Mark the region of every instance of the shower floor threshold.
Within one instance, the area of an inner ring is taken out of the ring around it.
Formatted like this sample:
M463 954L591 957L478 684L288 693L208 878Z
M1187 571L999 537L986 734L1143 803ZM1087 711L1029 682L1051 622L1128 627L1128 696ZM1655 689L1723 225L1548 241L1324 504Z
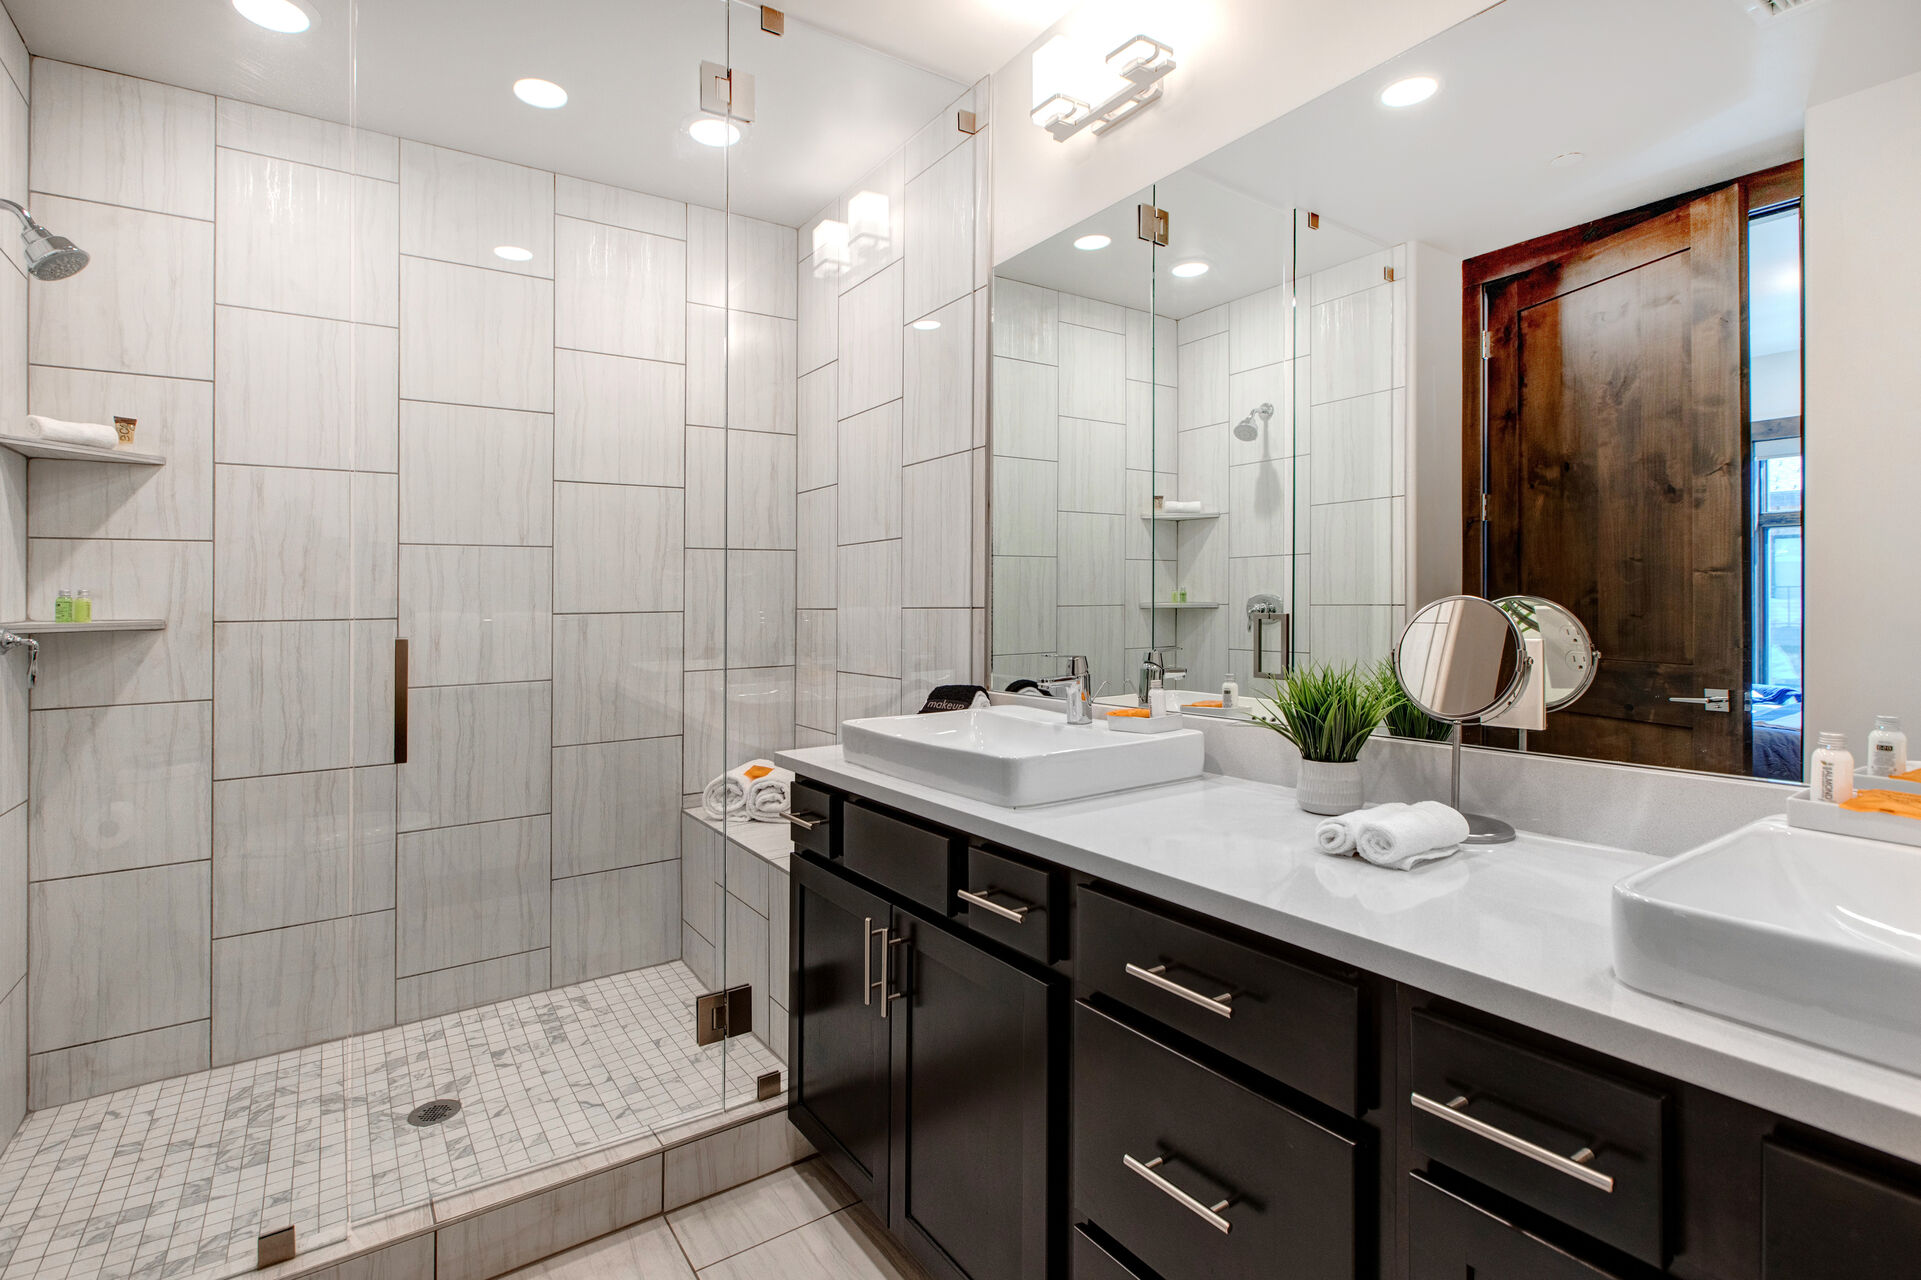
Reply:
M783 1104L755 1101L758 1076L784 1067L756 1036L695 1046L691 1006L702 987L686 965L672 962L32 1112L0 1156L0 1280L213 1280L254 1270L259 1235L294 1225L301 1256L262 1275L294 1276L734 1124ZM459 1114L428 1128L408 1124L409 1112L439 1098L461 1101Z

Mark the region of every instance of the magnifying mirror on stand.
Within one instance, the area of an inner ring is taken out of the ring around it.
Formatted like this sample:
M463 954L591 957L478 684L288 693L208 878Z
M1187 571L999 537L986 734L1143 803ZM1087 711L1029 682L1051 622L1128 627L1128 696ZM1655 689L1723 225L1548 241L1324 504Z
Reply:
M1394 670L1410 701L1427 715L1455 725L1451 738L1451 802L1458 811L1461 806L1462 726L1498 716L1513 706L1527 688L1532 664L1522 630L1510 613L1492 601L1473 596L1453 596L1434 601L1416 612L1393 649ZM1515 829L1503 820L1464 812L1471 830L1465 843L1483 845L1509 842L1515 838Z
M1539 637L1541 654L1541 669L1546 711L1558 711L1576 702L1593 685L1602 656L1581 621L1563 606L1540 597L1513 594L1494 602L1513 619L1525 640ZM1527 730L1519 731L1519 750L1527 751Z

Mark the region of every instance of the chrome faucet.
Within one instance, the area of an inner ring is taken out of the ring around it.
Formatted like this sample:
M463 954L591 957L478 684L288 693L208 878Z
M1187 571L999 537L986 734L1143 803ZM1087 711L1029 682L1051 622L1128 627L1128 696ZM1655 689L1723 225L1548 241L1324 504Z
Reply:
M1163 650L1153 649L1146 652L1139 669L1137 685L1138 705L1142 707L1151 707L1151 691L1164 688L1165 682L1170 679L1178 680L1187 677L1187 671L1182 668L1168 668Z
M1065 675L1038 682L1039 686L1051 696L1065 698L1067 703L1066 720L1069 725L1088 725L1092 723L1090 680L1091 676L1088 660L1085 656L1071 655L1066 658L1068 666Z

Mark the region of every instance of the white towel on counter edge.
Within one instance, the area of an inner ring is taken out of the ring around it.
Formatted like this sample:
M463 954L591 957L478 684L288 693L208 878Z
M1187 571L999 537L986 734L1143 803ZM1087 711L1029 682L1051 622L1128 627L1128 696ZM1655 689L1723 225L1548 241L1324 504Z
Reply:
M702 802L704 811L711 818L724 819L731 813L737 813L745 807L750 780L745 776L750 769L760 768L772 771L776 769L771 761L757 758L745 762L716 777L704 787Z
M1452 854L1471 832L1466 818L1451 806L1435 801L1422 801L1412 805L1385 805L1361 812L1354 826L1356 854L1377 866L1405 870Z
M1352 856L1356 851L1355 825L1368 810L1358 810L1348 814L1326 818L1316 827L1316 843L1320 851L1331 856Z
M790 770L776 768L773 772L758 779L749 784L744 805L747 816L752 820L773 823L783 821L791 806L791 792L794 776Z
M102 448L111 450L118 444L118 436L115 427L101 424L69 422L41 415L28 414L26 421L28 434L52 441Z

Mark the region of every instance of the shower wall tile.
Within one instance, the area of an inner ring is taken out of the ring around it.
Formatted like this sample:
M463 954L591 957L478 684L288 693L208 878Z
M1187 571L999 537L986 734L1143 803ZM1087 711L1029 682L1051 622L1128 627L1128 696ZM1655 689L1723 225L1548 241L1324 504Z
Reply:
M599 613L555 615L553 645L554 742L556 746L678 734L681 720L682 620L679 613Z
M1185 431L1229 421L1229 337L1224 331L1193 341L1187 341L1186 321L1182 323L1179 353L1179 429Z
M1145 310L1129 309L1125 316L1126 356L1125 377L1164 387L1178 386L1177 322L1165 317L1153 317Z
M896 152L846 191L841 199L837 217L853 226L856 198L867 196L860 207L864 210L878 209L877 224L870 235L862 236L855 227L851 269L841 279L841 289L844 295L898 262L902 258L904 238L904 165L901 153ZM843 356L847 348L843 338Z
M399 181L398 140L392 136L230 99L219 98L216 107L216 141L219 146L352 173L389 182Z
M1373 663L1390 651L1400 628L1402 609L1392 605L1330 605L1317 602L1311 606L1312 633L1311 638L1313 659L1316 663L1336 666Z
M546 281L486 269L405 256L401 260L401 396L406 399L547 412L551 410L556 286Z
M550 987L550 953L546 948L402 978L396 984L395 1021L402 1024L546 990Z
M210 951L210 865L205 861L37 883L30 888L29 1020L31 1049L42 1052L209 1017Z
M975 147L985 144L970 138L906 183L905 229L908 243L904 296L905 318L916 319L972 293L976 211L973 198Z
M1095 329L1126 336L1128 323L1127 310L1119 305L1064 292L1059 295L1059 319L1062 324Z
M551 689L547 681L440 687L416 690L410 697L410 757L399 769L399 819L402 832L549 813L552 768L550 759ZM464 960L422 966L434 969ZM529 950L532 946L516 946L509 951Z
M555 212L563 216L597 222L620 228L679 239L686 239L688 206L682 202L569 177L563 175L556 178Z
M26 976L27 964L28 820L25 805L16 805L0 817L0 991L10 991ZM5 1131L5 1116L0 1114L0 1131ZM24 1061L25 1047L22 1041L20 1060Z
M1233 514L1230 523L1229 553L1235 557L1287 555L1292 549L1290 536L1293 489L1297 481L1294 465L1283 461L1232 466L1229 470L1229 506Z
M350 735L354 687L348 622L218 623L214 629L214 776L218 779L347 767L351 762Z
M1059 370L1051 364L1036 364L997 355L993 363L992 412L995 455L1052 460L1058 457Z
M685 666L689 669L711 669L723 666L721 610L725 601L726 666L788 666L794 663L795 560L794 552L694 550L688 552Z
M212 1063L218 1065L332 1040L393 1024L395 1004L395 912L382 912L215 940L212 951Z
M399 541L410 543L523 546L549 546L553 540L554 417L546 414L405 401L400 406Z
M867 676L843 672L838 676L838 704L836 712L836 724L852 719L902 714L901 680L897 679Z
M399 634L409 638L410 683L414 688L548 679L551 673L552 597L552 554L547 548L406 545L400 548Z
M555 317L554 346L677 363L685 358L686 244L680 240L563 217L556 222Z
M553 277L555 190L553 174L464 152L403 140L400 145L400 253L527 276ZM514 263L492 252L500 245L528 250L532 260Z
M686 310L685 352L686 366L686 422L690 425L722 427L726 424L727 402L727 312L718 308L689 304Z
M556 985L570 984L613 973L655 965L677 958L680 951L680 868L678 859L553 881L553 980Z
M92 253L89 269L54 286L29 290L29 360L36 364L197 379L213 377L213 227L211 223L120 207L36 194L33 201L36 216Z
M904 332L903 417L903 461L912 463L965 451L973 444L973 381L974 355L972 325L974 303L971 297L964 297L940 309L929 318L939 322L938 329L927 330L910 327Z
M44 661L32 700L38 709L118 703L193 701L212 697L213 586L214 558L212 543L192 542L34 538L27 543L27 616L50 620L59 586L87 585L94 594L97 617L163 618L167 628L158 632L82 634L61 637L58 662Z
M1059 345L1060 295L1055 291L997 276L993 286L992 354L1047 365L1059 365Z
M1395 384L1394 332L1394 286L1380 285L1314 306L1310 321L1313 356L1309 380L1309 401L1314 405L1387 390Z
M796 323L792 321L735 310L728 312L726 359L727 412L726 425L733 429L780 432L792 435L796 429Z
M1125 509L1124 474L1126 459L1126 430L1123 424L1079 419L1063 414L1059 422L1060 455L1064 460L1059 467L1059 506L1062 511L1119 514Z
M839 426L837 474L839 540L843 545L900 537L901 522L901 404L896 400L842 421Z
M355 472L349 477L352 573L351 607L355 619L392 618L397 615L399 476L388 473Z
M395 906L394 885L397 838L397 771L394 765L355 768L352 779L354 813L352 911L357 914L388 910Z
M721 429L689 427L686 432L685 538L687 546L717 549L724 548L726 537L726 432Z
M1229 373L1237 373L1286 360L1292 355L1288 342L1292 291L1288 285L1282 284L1235 300L1228 305Z
M902 386L902 270L897 266L887 268L866 282L843 293L839 305L838 410L845 417L900 398Z
M352 617L351 591L353 583L350 475L340 472L288 468L220 465L215 468L214 616L221 621L334 619Z
M1004 556L1052 556L1056 554L1058 480L1056 463L1022 458L997 458L994 469L992 513L992 554Z
M37 881L204 860L211 856L212 705L200 701L36 711L31 714L30 798L24 812L31 849L31 878Z
M1397 433L1393 409L1394 392L1385 391L1314 406L1310 411L1313 446L1309 466L1310 490L1314 504L1389 497L1395 491L1393 465Z
M901 642L902 560L901 542L897 539L840 547L838 570L839 671L898 679L901 673Z
M1295 452L1295 397L1292 362L1265 365L1230 375L1229 386L1230 418L1237 424L1261 405L1272 405L1274 410L1270 420L1258 431L1255 441L1246 441L1230 436L1228 443L1230 464L1290 458Z
M681 744L676 736L556 748L554 755L553 875L556 879L676 859L679 855L680 777Z
M547 948L549 936L551 827L547 815L401 835L397 893L396 974L406 976Z
M1119 605L1126 594L1123 517L1062 511L1059 516L1058 551L1058 598L1061 605Z
M1122 334L1063 322L1060 327L1060 391L1059 412L1064 416L1119 424L1125 421L1124 388L1124 339Z
M794 320L797 314L797 283L791 268L796 253L793 228L699 206L690 206L688 217L688 300L699 304Z
M684 483L683 438L684 369L682 365L561 349L555 352L554 479L674 487Z
M109 422L115 414L138 418L136 445L167 456L163 467L101 466L87 460L38 459L28 471L26 512L29 532L38 537L100 538L207 539L212 536L213 386L209 383L36 366L27 370L27 406L31 412L72 421Z
M995 555L993 560L992 589L992 609L996 622L994 646L996 654L1048 654L1057 652L1055 618L1057 566L1055 558Z
M838 512L837 486L801 492L797 501L797 606L803 609L832 609L837 602Z
M32 69L34 105L31 145L34 190L132 208L207 220L214 218L214 99L209 95L38 57Z
M222 148L217 161L216 299L218 303L391 326L398 323L398 287L394 268L399 242L400 191L395 185L331 169Z
M1392 499L1314 505L1311 511L1312 591L1315 608L1339 605L1389 605L1395 603ZM1318 657L1327 660L1318 641L1314 646Z
M805 491L835 484L837 472L837 434L838 428L836 370L831 366L818 369L801 377L798 384L798 472L797 485L799 490Z
M836 681L838 660L837 613L831 609L801 609L796 616L796 720L799 725L810 726L832 734L836 727Z
M351 709L351 762L357 766L381 766L394 764L395 642L398 624L392 620L360 620L349 623L352 704Z
M217 307L214 387L215 457L223 463L344 470L356 466L358 356L375 340L391 345L397 337L392 330L373 328L364 341L356 338L356 326L342 321L228 306Z
M814 260L810 257L800 261L797 269L798 365L801 372L808 373L834 361L838 352L839 277L831 271L817 276L814 270Z
M26 1114L29 1100L29 1076L30 1062L26 1017L27 987L23 978L10 986L0 997L0 1141L10 1140Z
M971 567L975 513L979 503L975 492L973 459L961 453L906 467L902 473L902 606L909 609L947 606L965 610L973 600Z
M30 1103L36 1109L58 1106L77 1099L109 1093L144 1083L203 1070L210 1066L210 1021L204 1019L36 1054L29 1063Z
M951 683L974 683L975 660L972 621L969 609L929 609L907 608L903 614L904 675L901 693L903 711L919 710L934 687Z
M683 494L680 489L594 484L563 483L555 485L555 578L554 607L557 612L677 612L682 604Z
M0 26L0 67L4 67L16 93L24 100L29 96L31 77L30 67L31 57L14 23L10 20Z
M686 672L683 709L683 793L698 792L725 768L746 759L764 757L793 745L795 686L792 666Z

